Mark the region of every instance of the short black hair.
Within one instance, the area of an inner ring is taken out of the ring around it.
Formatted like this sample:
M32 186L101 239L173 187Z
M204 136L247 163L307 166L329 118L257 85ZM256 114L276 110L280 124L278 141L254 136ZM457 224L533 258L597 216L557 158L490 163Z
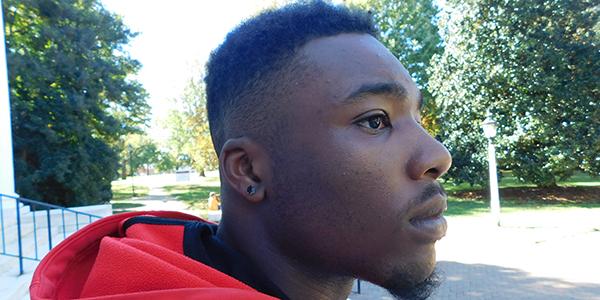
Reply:
M228 34L225 40L211 55L206 68L206 88L208 117L213 143L218 155L226 139L249 134L260 135L272 135L277 134L268 128L271 117L269 112L274 104L271 100L274 91L285 87L285 82L276 82L283 77L281 73L288 70L299 48L313 39L347 33L364 33L376 37L377 32L370 15L366 12L341 6L336 6L320 1L310 1L291 4L278 9L267 10L244 22Z

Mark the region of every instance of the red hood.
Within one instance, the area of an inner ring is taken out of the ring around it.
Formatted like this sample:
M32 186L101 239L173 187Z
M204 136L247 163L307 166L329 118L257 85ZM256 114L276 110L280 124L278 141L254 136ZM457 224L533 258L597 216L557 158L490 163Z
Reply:
M183 229L176 226L150 226L127 231L127 235L121 229L124 222L131 217L143 215L183 220L205 221L197 217L177 212L160 211L124 213L103 218L85 227L66 239L46 255L35 271L30 287L31 299L70 299L79 298L102 299L220 299L276 299L270 296L260 293L236 279L184 255L182 249Z

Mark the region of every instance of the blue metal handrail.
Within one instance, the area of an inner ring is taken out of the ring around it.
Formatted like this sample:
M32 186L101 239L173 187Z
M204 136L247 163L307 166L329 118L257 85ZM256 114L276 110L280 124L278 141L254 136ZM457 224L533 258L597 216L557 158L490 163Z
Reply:
M65 212L70 213L75 215L75 231L79 230L80 226L80 216L88 218L88 224L92 223L92 219L96 220L102 217L91 214L43 202L15 196L0 194L0 222L2 241L2 248L0 254L6 256L17 257L19 260L19 271L21 276L24 273L23 268L23 259L38 261L40 260L38 253L38 244L36 212L46 210L48 241L48 250L53 249L52 238L52 224L50 210L60 210L62 220L63 238L67 237L67 227L65 221ZM10 253L6 249L6 239L3 204L3 198L13 199L15 201L18 249L17 253ZM22 219L21 219L21 204L30 206L32 218L34 246L34 257L23 255Z

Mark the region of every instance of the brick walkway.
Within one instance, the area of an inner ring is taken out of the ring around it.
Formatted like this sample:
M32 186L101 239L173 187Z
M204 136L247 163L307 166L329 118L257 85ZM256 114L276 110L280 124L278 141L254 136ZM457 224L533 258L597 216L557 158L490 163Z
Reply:
M448 217L449 229L447 237L438 243L438 267L445 280L431 299L538 299L542 300L575 299L587 300L600 299L600 209L570 209L555 211L533 211L513 213L503 215L503 225L500 229L492 225L492 221L483 217ZM362 294L351 294L349 299L393 299L386 291L374 285L362 282Z

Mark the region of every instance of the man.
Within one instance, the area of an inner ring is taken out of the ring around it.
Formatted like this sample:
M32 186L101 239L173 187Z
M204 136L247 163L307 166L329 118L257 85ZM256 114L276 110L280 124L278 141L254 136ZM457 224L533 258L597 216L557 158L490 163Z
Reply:
M269 296L294 299L346 299L356 277L384 287L400 298L426 299L434 283L435 242L445 235L446 225L441 213L447 208L445 194L436 180L449 169L451 159L447 150L420 126L421 94L407 72L393 55L375 38L376 32L368 14L318 2L291 5L262 14L246 22L229 34L224 43L211 55L206 78L208 109L212 138L219 157L223 216L219 226L206 224L190 216L162 212L111 217L100 221L70 238L46 257L36 272L31 289L33 298L78 297L130 298L191 297L258 299Z

